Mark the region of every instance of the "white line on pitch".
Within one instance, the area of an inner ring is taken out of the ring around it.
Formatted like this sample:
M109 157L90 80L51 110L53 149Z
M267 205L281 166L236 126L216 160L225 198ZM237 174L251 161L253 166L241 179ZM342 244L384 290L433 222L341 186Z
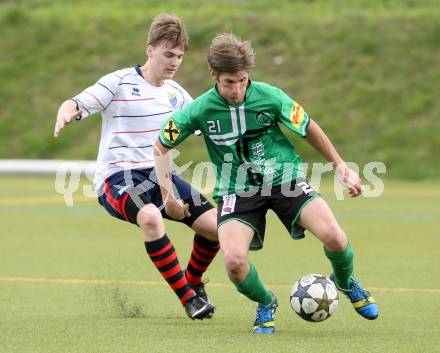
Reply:
M163 286L168 285L163 281L127 280L95 279L55 278L41 278L0 276L0 282L30 283L37 283L70 284L85 284L108 285L133 285L156 286ZM440 293L440 288L379 288L369 287L368 290L379 292L412 292L435 293ZM233 284L221 283L216 283L210 282L208 286L217 287L229 287ZM284 288L290 288L292 285L282 284L268 284L267 287Z

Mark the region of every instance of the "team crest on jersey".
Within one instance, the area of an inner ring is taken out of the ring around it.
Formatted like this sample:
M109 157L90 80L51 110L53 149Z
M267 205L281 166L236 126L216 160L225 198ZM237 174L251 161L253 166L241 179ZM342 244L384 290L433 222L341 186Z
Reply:
M273 124L274 118L268 111L259 111L256 115L256 120L257 124L264 126L270 126Z
M294 127L298 128L299 129L304 119L305 112L304 111L302 107L302 106L295 102L293 106L292 107L290 114L290 121Z
M177 103L177 97L176 93L172 92L168 92L168 99L170 103L173 107L176 107Z
M136 96L140 97L140 92L139 88L135 87L133 87L132 90L132 96Z
M165 128L163 130L164 135L169 142L173 143L176 141L180 134L180 132L177 128L173 120L171 119L169 119L167 123Z

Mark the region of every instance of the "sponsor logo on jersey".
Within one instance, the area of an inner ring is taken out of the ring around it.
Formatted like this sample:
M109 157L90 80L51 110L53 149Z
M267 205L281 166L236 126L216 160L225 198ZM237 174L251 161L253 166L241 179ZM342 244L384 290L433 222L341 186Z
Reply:
M140 92L139 88L135 87L133 87L132 90L132 96L136 96L140 97Z
M274 118L269 112L265 111L258 111L256 115L256 123L262 126L270 126L273 124Z
M177 128L173 120L171 119L169 119L166 125L163 130L163 133L165 137L169 142L173 143L176 141L180 134L180 132Z
M170 103L173 107L176 107L177 103L177 97L176 93L172 92L168 92L167 95L168 93L168 99Z
M226 195L222 197L223 202L221 214L221 216L233 213L235 209L236 197L235 193L231 195Z
M290 114L290 121L294 127L298 128L299 129L304 119L305 112L304 111L302 107L298 103L294 103L294 104L292 107Z

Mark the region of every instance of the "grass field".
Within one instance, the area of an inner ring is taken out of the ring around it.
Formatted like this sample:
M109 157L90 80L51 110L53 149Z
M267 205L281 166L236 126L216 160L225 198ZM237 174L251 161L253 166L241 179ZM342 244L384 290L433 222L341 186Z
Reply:
M0 38L0 139L10 142L0 145L0 158L95 159L99 140L101 119L98 114L64 130L59 139L51 138L57 110L61 102L94 83L101 76L117 69L145 63L144 45L147 27L152 18L162 11L175 13L186 22L191 39L190 47L175 79L195 97L211 88L213 83L207 70L206 53L212 39L217 33L232 32L250 40L256 53L256 66L251 75L252 80L267 82L279 87L303 106L306 112L322 126L345 159L364 164L371 161L383 161L388 167L387 175L397 179L406 178L410 180L440 178L438 159L432 151L439 150L440 142L439 96L440 58L440 0L224 0L211 1L197 0L85 0L65 1L43 0L1 0L0 5L0 33L8 33ZM189 139L182 147L186 159L197 161L207 160L207 155L197 139ZM315 152L301 144L299 151L302 157L311 159ZM31 97L24 102L23 97Z
M334 317L320 324L307 323L298 318L289 307L289 290L293 282L304 273L329 273L329 266L318 242L310 235L300 242L292 241L278 220L269 214L265 249L250 256L266 283L278 296L280 306L276 316L277 333L271 337L254 336L250 331L256 306L239 295L227 280L220 255L208 271L210 297L217 306L217 312L211 321L193 322L188 319L173 293L167 288L146 257L141 236L136 228L110 218L95 200L75 194L73 207L64 206L62 197L55 193L53 178L1 177L2 193L0 197L0 353L50 353L199 352L375 352L422 353L440 351L440 236L439 183L385 183L385 193L379 198L336 201L329 187L321 189L350 237L356 256L356 273L364 285L373 291L381 310L381 317L372 323L357 316L346 299L342 298ZM185 266L190 252L192 234L182 226L168 223L168 231Z

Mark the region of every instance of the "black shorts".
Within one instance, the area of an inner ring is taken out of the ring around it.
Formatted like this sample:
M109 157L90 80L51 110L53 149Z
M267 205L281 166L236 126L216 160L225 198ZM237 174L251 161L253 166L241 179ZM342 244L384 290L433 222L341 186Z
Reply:
M236 194L224 196L218 200L218 226L232 220L237 220L250 226L255 231L250 250L258 250L263 247L265 232L266 220L265 216L269 209L273 210L289 232L293 239L300 239L304 237L304 228L297 223L300 214L303 207L312 200L319 196L319 193L309 185L305 179L300 179L292 181L292 185L288 184L273 186L269 196L263 196L260 189L254 196L247 197Z
M106 179L98 199L99 203L113 216L119 219L135 224L139 210L144 206L151 203L155 205L160 210L163 217L172 220L165 212L159 185L153 168L128 170L117 172ZM189 204L189 211L192 215L179 221L189 226L191 226L197 218L205 212L213 208L212 204L197 190L178 176L173 174L172 178L174 190L176 197Z

